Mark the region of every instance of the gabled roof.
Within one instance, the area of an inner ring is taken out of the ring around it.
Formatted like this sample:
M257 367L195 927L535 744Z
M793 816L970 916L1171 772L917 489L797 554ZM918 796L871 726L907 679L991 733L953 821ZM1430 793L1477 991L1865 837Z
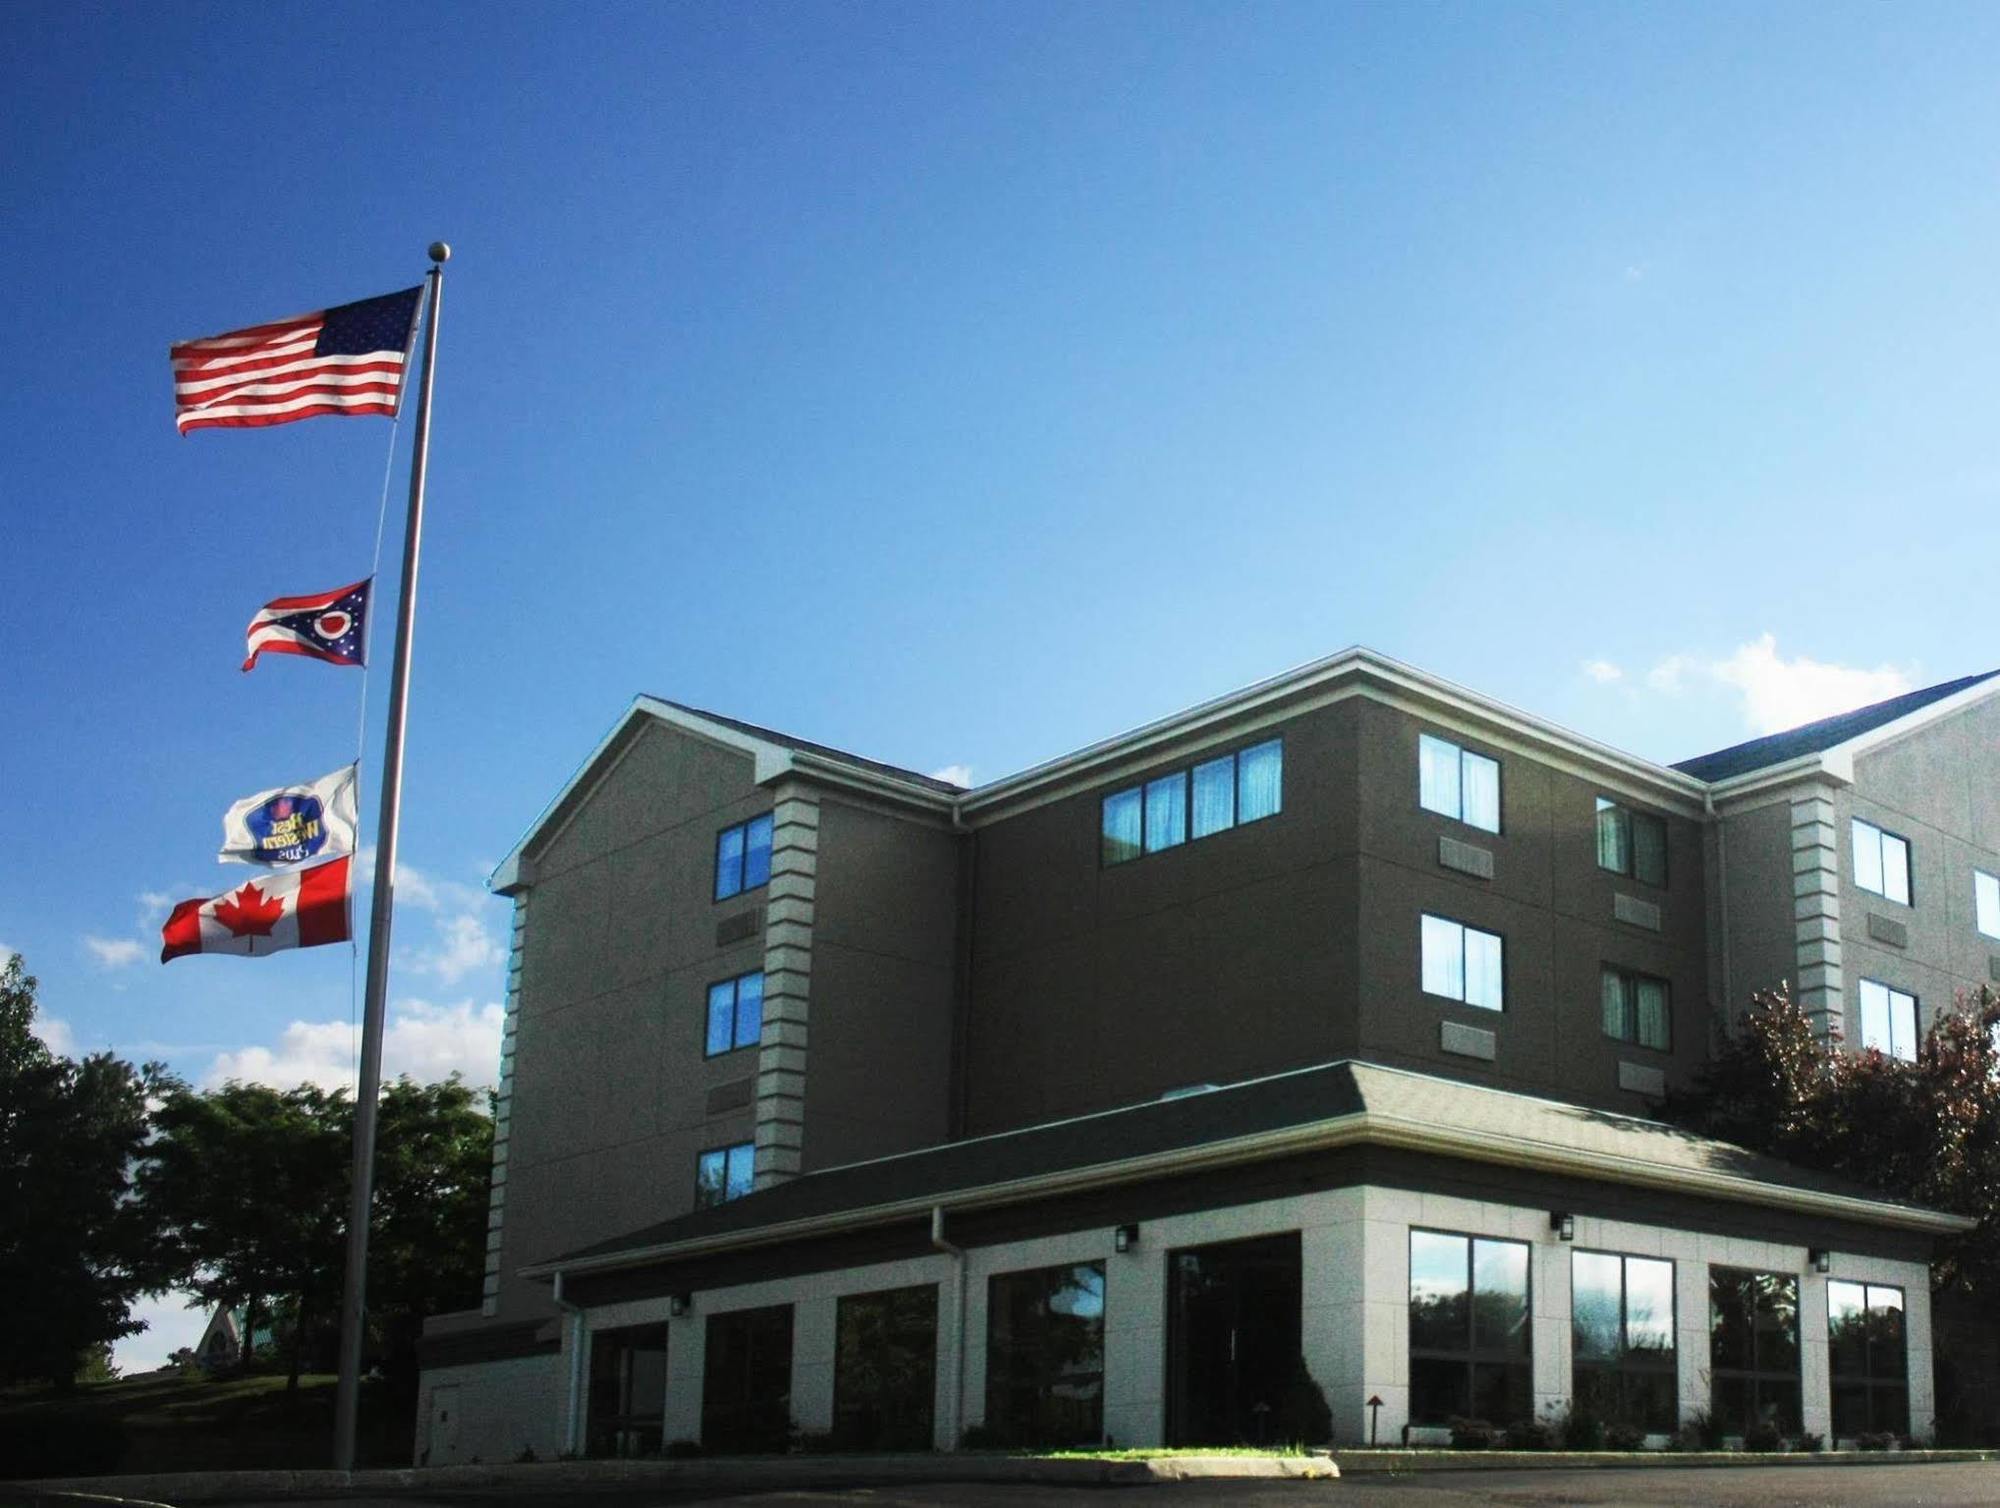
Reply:
M946 796L961 794L968 788L950 781L871 759L731 717L662 698L646 697L641 701L677 710L793 751L806 752L830 761L851 766L858 770L886 776L928 788Z
M1674 768L1705 782L1718 782L1813 755L1829 752L1994 679L2000 671L1988 671L1906 693L1870 705L1674 764Z
M1344 1060L1222 1088L814 1172L761 1191L523 1268L526 1276L610 1269L795 1239L921 1216L931 1208L976 1209L1352 1143L1422 1150L1478 1162L1542 1170L1911 1230L1962 1231L1975 1222L1884 1197L1868 1189L1658 1122L1362 1062Z

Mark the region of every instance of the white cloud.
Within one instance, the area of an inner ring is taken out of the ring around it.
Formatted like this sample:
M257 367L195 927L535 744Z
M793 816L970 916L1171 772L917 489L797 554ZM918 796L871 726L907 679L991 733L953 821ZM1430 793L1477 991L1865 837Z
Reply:
M89 933L82 941L95 958L100 967L111 969L129 967L142 961L149 955L146 945L131 939L101 937Z
M176 894L186 895L186 891L149 891L141 891L136 898L140 907L137 925L142 928L150 928L163 922L176 901Z
M973 784L972 769L968 764L955 763L930 772L930 778L944 781L968 788Z
M1870 668L1822 662L1801 654L1787 660L1779 651L1774 633L1766 633L1717 660L1684 653L1662 658L1646 675L1648 687L1661 694L1678 695L1692 690L1722 689L1741 697L1740 711L1747 726L1758 735L1781 731L1895 696L1913 688L1909 670L1886 664Z
M184 1293L172 1292L156 1297L144 1298L132 1304L131 1317L146 1322L146 1330L113 1343L112 1361L126 1377L165 1367L168 1358L174 1350L194 1347L206 1327L210 1310Z
M504 1014L498 1003L478 1004L470 1000L444 1006L410 998L391 1006L383 1039L383 1074L385 1081L404 1074L423 1082L437 1081L456 1071L474 1086L488 1086L496 1081ZM214 1086L232 1078L286 1088L309 1082L325 1089L353 1088L357 1075L358 1029L345 1020L311 1022L295 1020L286 1027L275 1046L253 1045L218 1054L203 1077L204 1085Z
M1871 669L1818 662L1802 655L1786 662L1778 653L1774 634L1766 633L1712 668L1717 678L1743 695L1746 720L1760 733L1774 732L1892 697L1913 688L1908 672L1886 664Z
M409 963L416 971L432 975L448 985L456 984L468 973L498 966L505 960L505 952L476 915L458 914L442 918L436 926L440 941L437 947L420 951Z
M73 1031L63 1019L38 1013L34 1021L33 1032L41 1041L51 1054L61 1057L74 1056L76 1044Z
M1593 659L1583 662L1581 669L1588 678L1599 684L1610 684L1620 681L1623 677L1624 671L1617 664L1603 659Z

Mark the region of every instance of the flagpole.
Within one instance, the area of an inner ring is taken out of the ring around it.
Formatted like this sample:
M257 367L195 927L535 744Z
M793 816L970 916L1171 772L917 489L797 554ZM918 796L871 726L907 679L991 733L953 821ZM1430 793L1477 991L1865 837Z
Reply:
M354 1110L353 1164L346 1261L343 1287L334 1451L336 1470L353 1471L356 1455L359 1389L365 1342L367 1250L389 960L408 685L428 454L429 426L444 262L451 256L448 245L432 243L424 344L381 780L382 794L376 837L377 852L371 911L359 1081Z

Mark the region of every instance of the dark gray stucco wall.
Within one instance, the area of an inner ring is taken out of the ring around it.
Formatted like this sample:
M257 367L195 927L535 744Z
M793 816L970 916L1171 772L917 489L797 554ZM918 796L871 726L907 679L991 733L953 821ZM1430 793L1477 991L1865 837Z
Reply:
M2000 940L1978 933L1974 905L1974 870L2000 875L2000 701L1988 700L1856 759L1854 786L1836 799L1841 870L1843 963L1850 1020L1859 1031L1854 1009L1858 982L1867 977L1916 994L1926 1019L1952 1004L1956 992L1994 982L1994 960L2000 957ZM1855 886L1851 821L1856 816L1905 838L1910 844L1911 904L1904 906ZM1886 939L1900 929L1901 945Z
M750 757L661 726L648 727L536 859L524 942L508 1180L502 1223L500 1319L550 1312L547 1287L515 1278L519 1266L690 1210L697 1155L702 1149L751 1139L754 1094L743 1095L741 1108L710 1115L709 1092L756 1074L755 1049L705 1060L702 1052L708 983L762 967L763 928L741 943L717 947L717 922L762 903L758 894L718 904L711 899L713 847L717 830L769 807L769 796L753 785Z
M1754 993L1798 982L1798 952L1794 905L1791 802L1783 798L1762 806L1725 815L1718 822L1724 882L1717 910L1726 912L1717 948L1727 947L1728 966L1722 986L1729 996L1720 1003L1731 1022L1747 1008Z
M1151 1098L1180 1085L1229 1082L1343 1055L1354 1048L1353 704L1343 703L1285 721L1283 810L1274 816L1107 869L1099 861L1100 799L1107 792L1271 736L1270 729L1222 740L1201 751L982 827L976 837L970 1016L963 1054L966 1131L977 1134Z
M964 840L940 822L918 822L826 794L821 799L810 1000L810 1044L805 1084L804 1168L808 1171L934 1144L946 1138L950 1093L957 924L958 844Z
M1701 824L1554 765L1380 703L1358 703L1360 1034L1363 1057L1588 1104L1642 1112L1646 1096L1619 1088L1621 1062L1677 1080L1706 1056L1708 1010ZM1497 1012L1429 996L1421 988L1420 919L1426 912L1497 933L1504 939L1505 1009ZM1495 835L1425 810L1419 804L1418 739L1426 731L1501 761L1501 831ZM1600 794L1665 818L1669 837L1667 885L1654 887L1597 866L1595 801ZM1600 981L1606 964L1667 979L1674 1023L1669 1051L1614 1040L1603 1032ZM1492 854L1492 879L1475 878L1440 863L1440 837L1475 846ZM1442 1049L1446 1022L1493 1034L1494 1059L1487 1063ZM1658 931L1616 919L1617 896L1657 909Z

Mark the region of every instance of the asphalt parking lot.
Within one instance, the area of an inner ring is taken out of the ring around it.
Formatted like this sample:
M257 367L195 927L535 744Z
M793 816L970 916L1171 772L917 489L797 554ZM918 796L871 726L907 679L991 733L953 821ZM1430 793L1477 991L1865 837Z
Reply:
M948 1484L717 1493L713 1489L685 1492L638 1486L537 1492L531 1497L498 1489L267 1500L269 1508L503 1508L648 1508L713 1503L745 1508L1035 1508L1044 1504L1096 1508L1190 1508L1211 1504L1245 1508L1456 1508L1469 1504L1548 1505L1635 1508L1786 1508L1930 1505L1934 1508L1983 1508L2000 1502L2000 1462L1763 1468L1639 1468L1610 1470L1434 1471L1402 1476L1356 1474L1335 1482L1182 1483L1125 1487L1057 1487L1034 1485ZM16 1507L0 1490L0 1508Z

